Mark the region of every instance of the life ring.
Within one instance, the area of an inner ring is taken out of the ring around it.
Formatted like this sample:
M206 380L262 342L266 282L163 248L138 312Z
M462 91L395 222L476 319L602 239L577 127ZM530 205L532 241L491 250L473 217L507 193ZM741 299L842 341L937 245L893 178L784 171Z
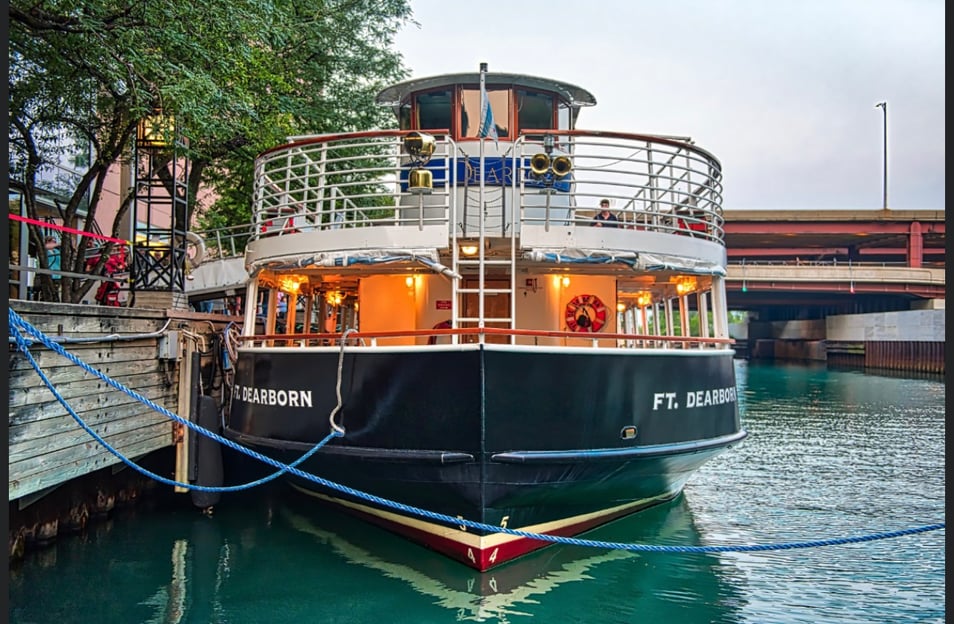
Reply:
M192 266L198 266L204 259L206 252L204 241L198 234L192 231L187 231L185 236L187 245L187 255ZM189 251L189 244L195 251L190 256Z
M570 300L565 309L565 318L566 324L570 331L584 333L598 332L607 323L608 311L604 303L596 295L582 294Z

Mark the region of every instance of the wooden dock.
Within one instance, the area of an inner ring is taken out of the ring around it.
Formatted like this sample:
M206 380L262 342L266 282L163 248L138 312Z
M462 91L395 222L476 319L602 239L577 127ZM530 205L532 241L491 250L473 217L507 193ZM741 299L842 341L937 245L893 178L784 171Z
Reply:
M90 517L107 513L114 505L129 502L157 483L131 469L80 426L41 379L17 345L11 342L9 347L8 486L11 561L21 554L26 544L53 539L58 532L81 530ZM124 308L10 300L10 308L39 331L58 341L64 349L82 362L165 409L184 418L190 418L188 403L183 401L184 380L191 379L191 353L199 353L200 370L214 371L213 335L234 318L175 309ZM56 391L69 405L79 418L123 456L152 467L158 474L179 476L187 428L125 392L117 390L91 372L36 341L29 351Z

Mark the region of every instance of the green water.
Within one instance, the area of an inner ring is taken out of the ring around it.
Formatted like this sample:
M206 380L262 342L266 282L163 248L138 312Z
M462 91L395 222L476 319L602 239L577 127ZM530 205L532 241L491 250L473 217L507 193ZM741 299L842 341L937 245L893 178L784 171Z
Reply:
M9 571L10 622L22 623L283 623L576 622L591 624L634 622L857 623L944 622L944 530L864 543L772 552L707 554L639 553L555 545L483 575L363 523L309 504L281 486L245 495L226 495L211 518L200 515L183 495L172 508L139 506L91 526L86 536L62 538ZM869 534L944 522L945 383L938 380L889 377L800 366L760 365L737 362L746 441L703 467L677 500L586 535L591 539L644 544L754 544L808 541Z

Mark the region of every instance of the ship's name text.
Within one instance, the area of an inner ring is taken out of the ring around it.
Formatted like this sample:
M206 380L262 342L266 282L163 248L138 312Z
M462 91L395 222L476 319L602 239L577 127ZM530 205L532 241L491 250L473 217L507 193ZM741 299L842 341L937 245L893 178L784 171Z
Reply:
M730 387L691 391L686 392L684 407L693 408L725 404L737 401L735 386ZM680 405L677 392L661 392L653 394L653 410L665 410L678 409Z
M232 392L232 399L250 403L264 405L290 407L312 407L312 390L304 390L263 388L235 385Z

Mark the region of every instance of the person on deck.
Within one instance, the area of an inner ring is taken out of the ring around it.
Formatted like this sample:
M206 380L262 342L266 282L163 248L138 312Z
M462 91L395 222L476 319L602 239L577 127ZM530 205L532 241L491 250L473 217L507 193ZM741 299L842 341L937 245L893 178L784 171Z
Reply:
M617 216L611 212L609 208L610 204L609 200L604 198L600 202L600 211L594 216L592 225L596 227L619 227L619 221Z

